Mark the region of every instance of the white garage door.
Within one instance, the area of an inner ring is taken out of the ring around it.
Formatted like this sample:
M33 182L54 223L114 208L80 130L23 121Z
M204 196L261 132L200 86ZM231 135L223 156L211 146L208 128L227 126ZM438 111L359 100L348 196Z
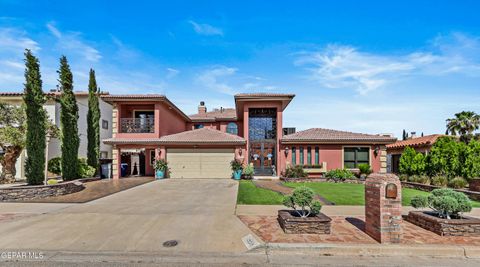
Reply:
M171 173L171 178L230 178L232 174L230 166L230 161L234 159L234 149L167 149L167 159Z

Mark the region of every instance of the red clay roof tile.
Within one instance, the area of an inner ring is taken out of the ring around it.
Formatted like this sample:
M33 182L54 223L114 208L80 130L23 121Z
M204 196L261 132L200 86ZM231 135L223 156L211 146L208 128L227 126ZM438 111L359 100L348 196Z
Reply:
M358 142L383 143L392 143L396 141L396 138L381 135L377 135L357 133L327 129L319 128L313 128L302 131L296 133L284 136L282 139L282 143L306 142L321 143L347 143Z
M387 149L398 148L403 148L408 146L413 147L424 146L433 145L439 137L445 136L441 134L432 134L434 135L430 135L404 140L398 141L392 144L387 145Z

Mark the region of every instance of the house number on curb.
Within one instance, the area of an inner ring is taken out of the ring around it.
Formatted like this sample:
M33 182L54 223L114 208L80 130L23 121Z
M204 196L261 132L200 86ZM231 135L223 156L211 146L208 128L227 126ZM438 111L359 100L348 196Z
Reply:
M242 240L244 244L247 248L249 250L261 245L260 244L250 233L242 238Z
M396 199L397 197L397 186L395 184L391 183L386 185L386 198L391 199Z

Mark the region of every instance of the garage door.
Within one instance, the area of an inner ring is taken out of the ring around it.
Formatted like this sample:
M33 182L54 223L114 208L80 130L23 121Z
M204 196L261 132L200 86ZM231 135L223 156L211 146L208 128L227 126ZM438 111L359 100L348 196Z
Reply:
M171 178L230 178L232 174L230 166L230 161L234 159L234 149L167 149L167 159L171 172Z

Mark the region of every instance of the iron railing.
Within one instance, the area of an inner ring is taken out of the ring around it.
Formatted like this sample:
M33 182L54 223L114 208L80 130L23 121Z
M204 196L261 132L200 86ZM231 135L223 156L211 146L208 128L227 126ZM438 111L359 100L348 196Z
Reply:
M121 132L124 133L154 133L155 124L154 123L154 118L122 118L121 121Z

